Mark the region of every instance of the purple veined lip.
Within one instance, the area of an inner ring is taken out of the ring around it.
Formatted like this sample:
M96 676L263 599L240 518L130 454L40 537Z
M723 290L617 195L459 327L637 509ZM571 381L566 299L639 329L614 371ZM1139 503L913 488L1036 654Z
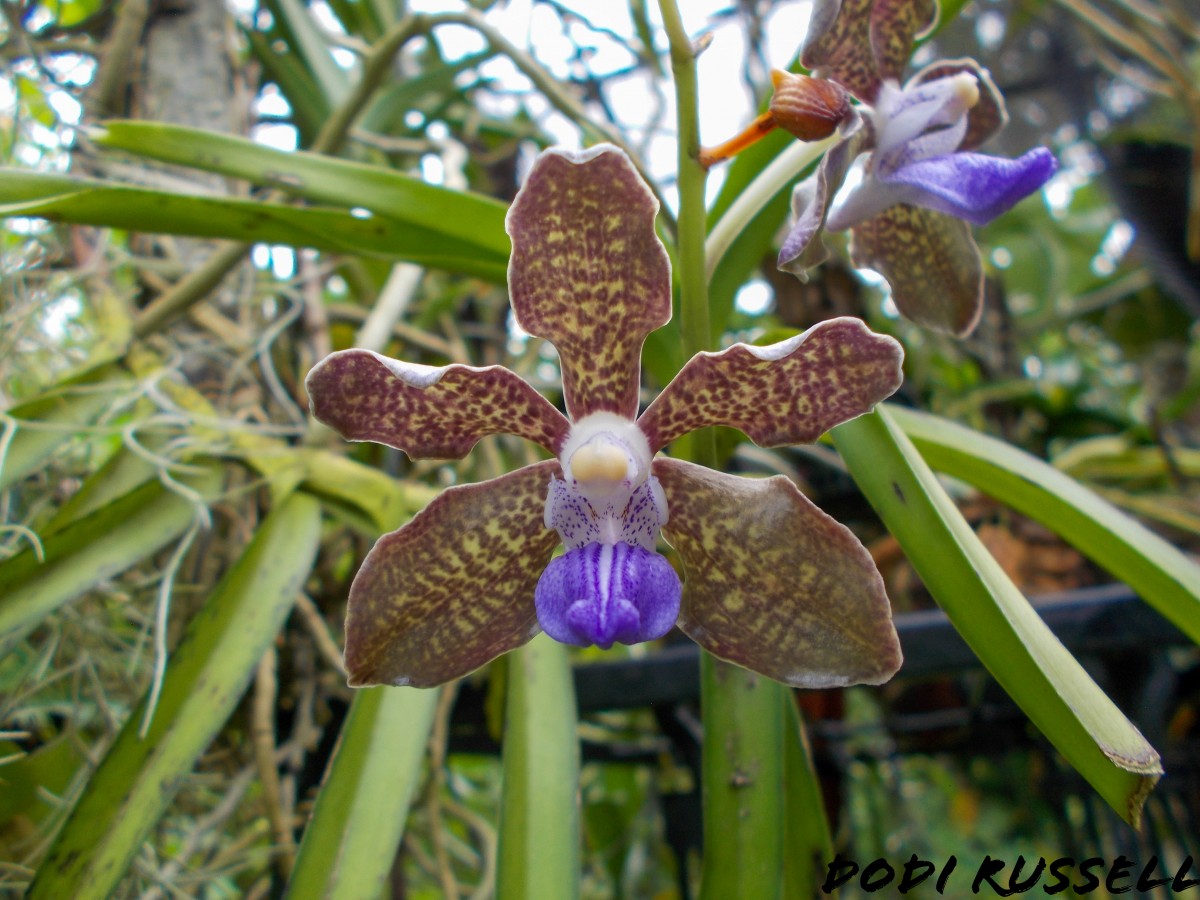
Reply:
M547 634L559 642L580 646L595 645L606 650L615 643L633 644L663 637L675 623L680 608L681 585L678 575L668 561L657 553L623 542L613 544L591 543L570 551L551 561L538 583L535 594L538 622Z

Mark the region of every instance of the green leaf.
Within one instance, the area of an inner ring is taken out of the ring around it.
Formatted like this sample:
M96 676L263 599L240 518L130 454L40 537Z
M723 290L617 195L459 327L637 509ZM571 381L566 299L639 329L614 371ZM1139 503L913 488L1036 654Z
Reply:
M423 130L410 128L405 121L406 115L415 110L422 112L428 121L437 118L437 111L444 107L448 98L455 100L465 94L466 90L455 82L461 72L474 72L480 65L496 55L495 51L488 47L481 51L445 63L431 53L422 66L422 70L403 80L381 86L362 115L358 127L363 131L386 135L421 134Z
M981 661L1037 727L1123 818L1137 826L1144 800L1162 772L1159 756L1058 640L975 535L924 460L882 407L874 412L839 426L830 433L848 468L940 606Z
M789 214L792 188L820 159L825 150L836 142L834 137L822 142L806 143L791 141L743 186L734 201L724 208L720 217L713 222L706 238L706 270L709 274L712 315L718 324L728 322L736 293L774 248L776 235ZM764 141L748 150L763 152L761 144L775 145L775 141Z
M38 4L43 11L49 10L54 16L56 20L56 25L60 28L70 28L78 25L97 13L100 8L100 0L56 0L54 2Z
M337 64L332 55L329 41L321 31L307 7L298 0L267 0L275 27L283 33L286 45L302 58L322 96L331 107L339 105L347 96L351 87L351 75Z
M580 894L580 845L578 795L579 760L575 700L567 648L543 634L507 656L508 676L508 699L503 756L503 779L497 870L497 897L503 900L567 900Z
M1060 471L1016 447L938 417L894 407L888 411L933 468L960 479L1046 526L1129 586L1195 642L1200 643L1200 567L1190 561L1186 555L1099 496Z
M763 204L749 220L739 225L736 237L716 260L710 247L707 263L711 270L709 290L710 313L715 333L727 325L737 292L757 270L764 257L774 249L776 236L781 226L790 214L791 188L801 179L798 171L791 179L780 184L768 201ZM708 216L709 232L729 212L730 208L763 171L787 148L796 142L790 134L778 130L746 150L731 162L720 191Z
M43 542L44 561L39 561L32 547L0 564L0 653L60 605L156 553L184 533L199 513L195 501L152 481L55 532ZM210 465L198 475L175 478L207 502L218 494L222 481L219 468Z
M23 113L31 117L40 124L47 128L54 128L57 122L57 117L54 109L50 105L42 88L38 81L30 77L19 75L15 80L20 107Z
M419 781L427 742L438 700L438 691L411 688L377 687L357 691L298 852L285 897L294 900L325 898L376 900L380 897L392 867L404 831L409 805Z
M428 504L440 491L423 483L398 480L379 470L328 451L306 449L300 451L304 465L303 488L328 502L353 509L367 517L367 530L373 536L397 529Z
M58 448L78 435L72 426L83 428L91 424L112 404L116 390L108 391L101 388L101 384L110 379L127 379L115 366L103 365L54 388L41 396L8 409L0 423L0 434L10 433L0 440L0 450L4 440L8 440L7 452L0 455L0 491L41 468ZM32 427L21 427L25 422L32 423Z
M781 692L784 706L784 746L783 767L784 801L783 898L815 897L823 877L824 863L833 859L833 841L822 792L812 758L810 746L803 719L794 696L789 692Z
M6 826L4 830L27 827L27 823L42 823L55 812L55 804L48 798L61 796L71 790L71 780L86 762L83 750L73 734L58 737L27 754L23 754L20 744L9 741L0 741L0 758L19 756L3 764L3 788L0 792L0 825ZM24 821L12 822L18 816Z
M507 254L483 253L475 242L451 239L447 234L378 215L359 217L343 210L324 208L301 208L242 199L187 195L126 186L94 180L0 168L0 216L38 216L60 222L183 235L308 247L351 255L381 256L477 277L499 284L506 283Z
M385 27L376 14L376 10L367 4L356 0L328 0L329 6L343 28L347 33L361 37L368 43L375 43L380 37ZM387 20L388 26L394 21L395 11L393 11L391 19Z
M152 462L123 446L83 482L40 531L42 537L46 538L70 524L96 512L156 479L158 470ZM142 445L153 452L157 449L156 442L152 437L142 440Z
M305 145L310 144L332 112L330 105L317 87L314 79L301 60L286 44L272 40L264 33L243 27L242 32L248 42L251 51L264 68L264 82L275 82L291 109L291 121L300 133L300 144Z
M295 494L265 518L243 555L223 579L192 622L171 658L154 717L144 739L138 735L147 699L134 710L91 778L39 869L26 897L34 900L109 898L151 828L163 813L182 782L237 705L263 653L279 631L316 558L320 529L320 502L302 494Z
M272 186L310 200L346 208L364 208L389 218L440 234L475 248L479 254L507 257L510 246L504 227L506 204L479 194L451 190L394 170L303 151L286 152L243 138L163 123L120 120L107 122L92 138L98 145L166 162L251 181L256 184Z

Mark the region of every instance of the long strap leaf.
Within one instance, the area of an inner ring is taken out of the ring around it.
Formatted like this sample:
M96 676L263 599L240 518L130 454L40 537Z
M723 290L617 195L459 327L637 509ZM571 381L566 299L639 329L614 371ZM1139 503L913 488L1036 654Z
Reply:
M263 521L252 541L194 619L171 657L154 717L144 739L138 735L146 699L135 709L91 778L39 870L27 896L32 900L102 900L113 895L114 889L148 833L164 811L200 756L236 707L263 653L280 629L315 560L320 532L320 505L313 497L298 493L291 496Z
M1195 642L1200 643L1200 568L1172 545L1070 477L1020 449L941 418L901 408L889 408L889 412L933 468L960 479L1046 526L1129 586Z
M854 477L934 597L981 661L1048 739L1120 815L1135 826L1139 822L1143 801L1163 771L1158 755L1053 634L979 540L915 448L883 408L835 428L831 435Z
M122 379L126 377L115 366L101 365L57 386L43 395L6 410L0 421L0 490L39 469L55 450L76 436L72 426L85 427L93 422L113 403L115 391L110 392L98 389L97 384L109 379Z
M507 258L510 246L504 230L505 203L483 195L449 189L391 169L310 152L278 150L249 139L164 123L119 120L106 122L93 139L99 145L166 162L245 179L314 201L345 208L360 207L424 229L446 234L448 239L476 244L480 253Z
M286 894L289 899L332 898L339 900L375 900L381 896L403 835L411 798L418 783L438 696L437 691L408 688L377 687L357 692L326 778L319 793L311 821L305 831Z
M42 560L32 548L0 564L0 653L54 610L90 588L149 557L183 534L202 512L193 499L167 489L159 480L146 483L116 500L58 530L45 540ZM222 481L218 468L211 466L198 476L179 476L178 483L197 495L197 499L210 500L217 495Z
M120 228L139 231L279 244L409 261L422 266L465 274L504 284L508 254L484 251L475 241L381 215L357 215L348 210L325 207L304 208L237 198L211 197L133 187L97 180L0 168L0 216L36 216L58 222Z

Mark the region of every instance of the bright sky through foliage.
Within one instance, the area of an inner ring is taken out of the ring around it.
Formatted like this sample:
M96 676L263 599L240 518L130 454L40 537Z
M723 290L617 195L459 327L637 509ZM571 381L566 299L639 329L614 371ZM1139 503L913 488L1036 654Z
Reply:
M567 0L556 5L573 14L564 30L564 16L547 5L527 0L511 0L488 11L485 17L518 46L526 50L556 78L578 80L591 75L604 79L605 101L636 142L645 138L647 162L652 174L669 182L675 170L674 99L669 79L654 85L627 46L637 41L628 5L597 0ZM695 0L682 5L687 32L697 37L711 33L712 42L699 61L701 132L705 144L720 143L741 129L757 111L746 77L748 36L742 19L728 0ZM489 96L478 96L486 111L510 116L522 105L557 143L569 147L581 146L578 127L554 110L506 57L497 56L480 65L478 73L495 84ZM750 68L761 86L770 67L786 67L797 54L811 13L811 0L785 0L775 4L764 19L763 58L752 62ZM465 26L441 26L435 36L447 60L459 59L485 49L482 36ZM466 4L452 0L415 0L409 5L412 12L433 13L465 9ZM256 136L265 143L292 149L294 137L275 127L261 129ZM323 4L314 5L314 13L325 28L337 28L337 21ZM234 0L232 5L245 15L253 8L249 0ZM653 27L662 26L656 6L648 5ZM718 189L722 177L718 169L710 180L709 191ZM666 62L665 38L659 29L659 56ZM576 46L587 49L585 62L575 59ZM665 106L658 116L656 90L661 92ZM646 138L647 127L655 130Z

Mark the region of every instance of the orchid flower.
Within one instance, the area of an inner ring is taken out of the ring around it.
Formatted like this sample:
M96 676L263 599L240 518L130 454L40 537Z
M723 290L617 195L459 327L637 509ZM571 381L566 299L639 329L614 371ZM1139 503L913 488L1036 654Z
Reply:
M562 643L605 646L658 639L676 624L713 654L788 684L816 687L885 681L900 665L900 652L882 582L867 552L850 531L821 512L783 476L762 479L734 476L654 454L686 433L711 424L737 427L764 448L814 440L832 426L866 412L900 385L902 349L854 318L833 319L771 347L735 344L720 353L699 353L638 417L640 350L647 334L671 318L669 259L653 228L658 204L624 153L609 145L578 153L551 150L539 156L506 219L512 244L508 289L519 326L557 347L567 416L516 374L504 367L423 366L360 350L337 351L316 365L306 380L313 414L349 439L377 441L425 459L461 459L484 435L508 433L529 439L555 457L489 480L447 489L406 525L376 542L354 579L349 596L345 656L351 684L437 685L472 671L544 631ZM686 573L686 587L658 546L660 532L675 550Z
M936 0L818 0L800 59L814 74L845 89L864 105L847 108L837 128L842 139L827 152L816 172L795 188L792 201L794 223L780 250L779 267L802 278L828 255L819 237L821 230L851 230L851 256L855 265L876 269L889 283L899 312L922 325L963 336L973 330L982 309L983 267L969 225L983 225L1041 187L1058 168L1051 152L1042 146L1012 160L974 152L1007 122L1003 99L986 70L970 59L933 63L901 86L898 80L916 36L932 27L937 15ZM813 79L784 75L776 80L777 117L785 118L792 109L807 109ZM857 156L869 153L861 181L830 207ZM821 97L821 110L834 108L826 87Z

